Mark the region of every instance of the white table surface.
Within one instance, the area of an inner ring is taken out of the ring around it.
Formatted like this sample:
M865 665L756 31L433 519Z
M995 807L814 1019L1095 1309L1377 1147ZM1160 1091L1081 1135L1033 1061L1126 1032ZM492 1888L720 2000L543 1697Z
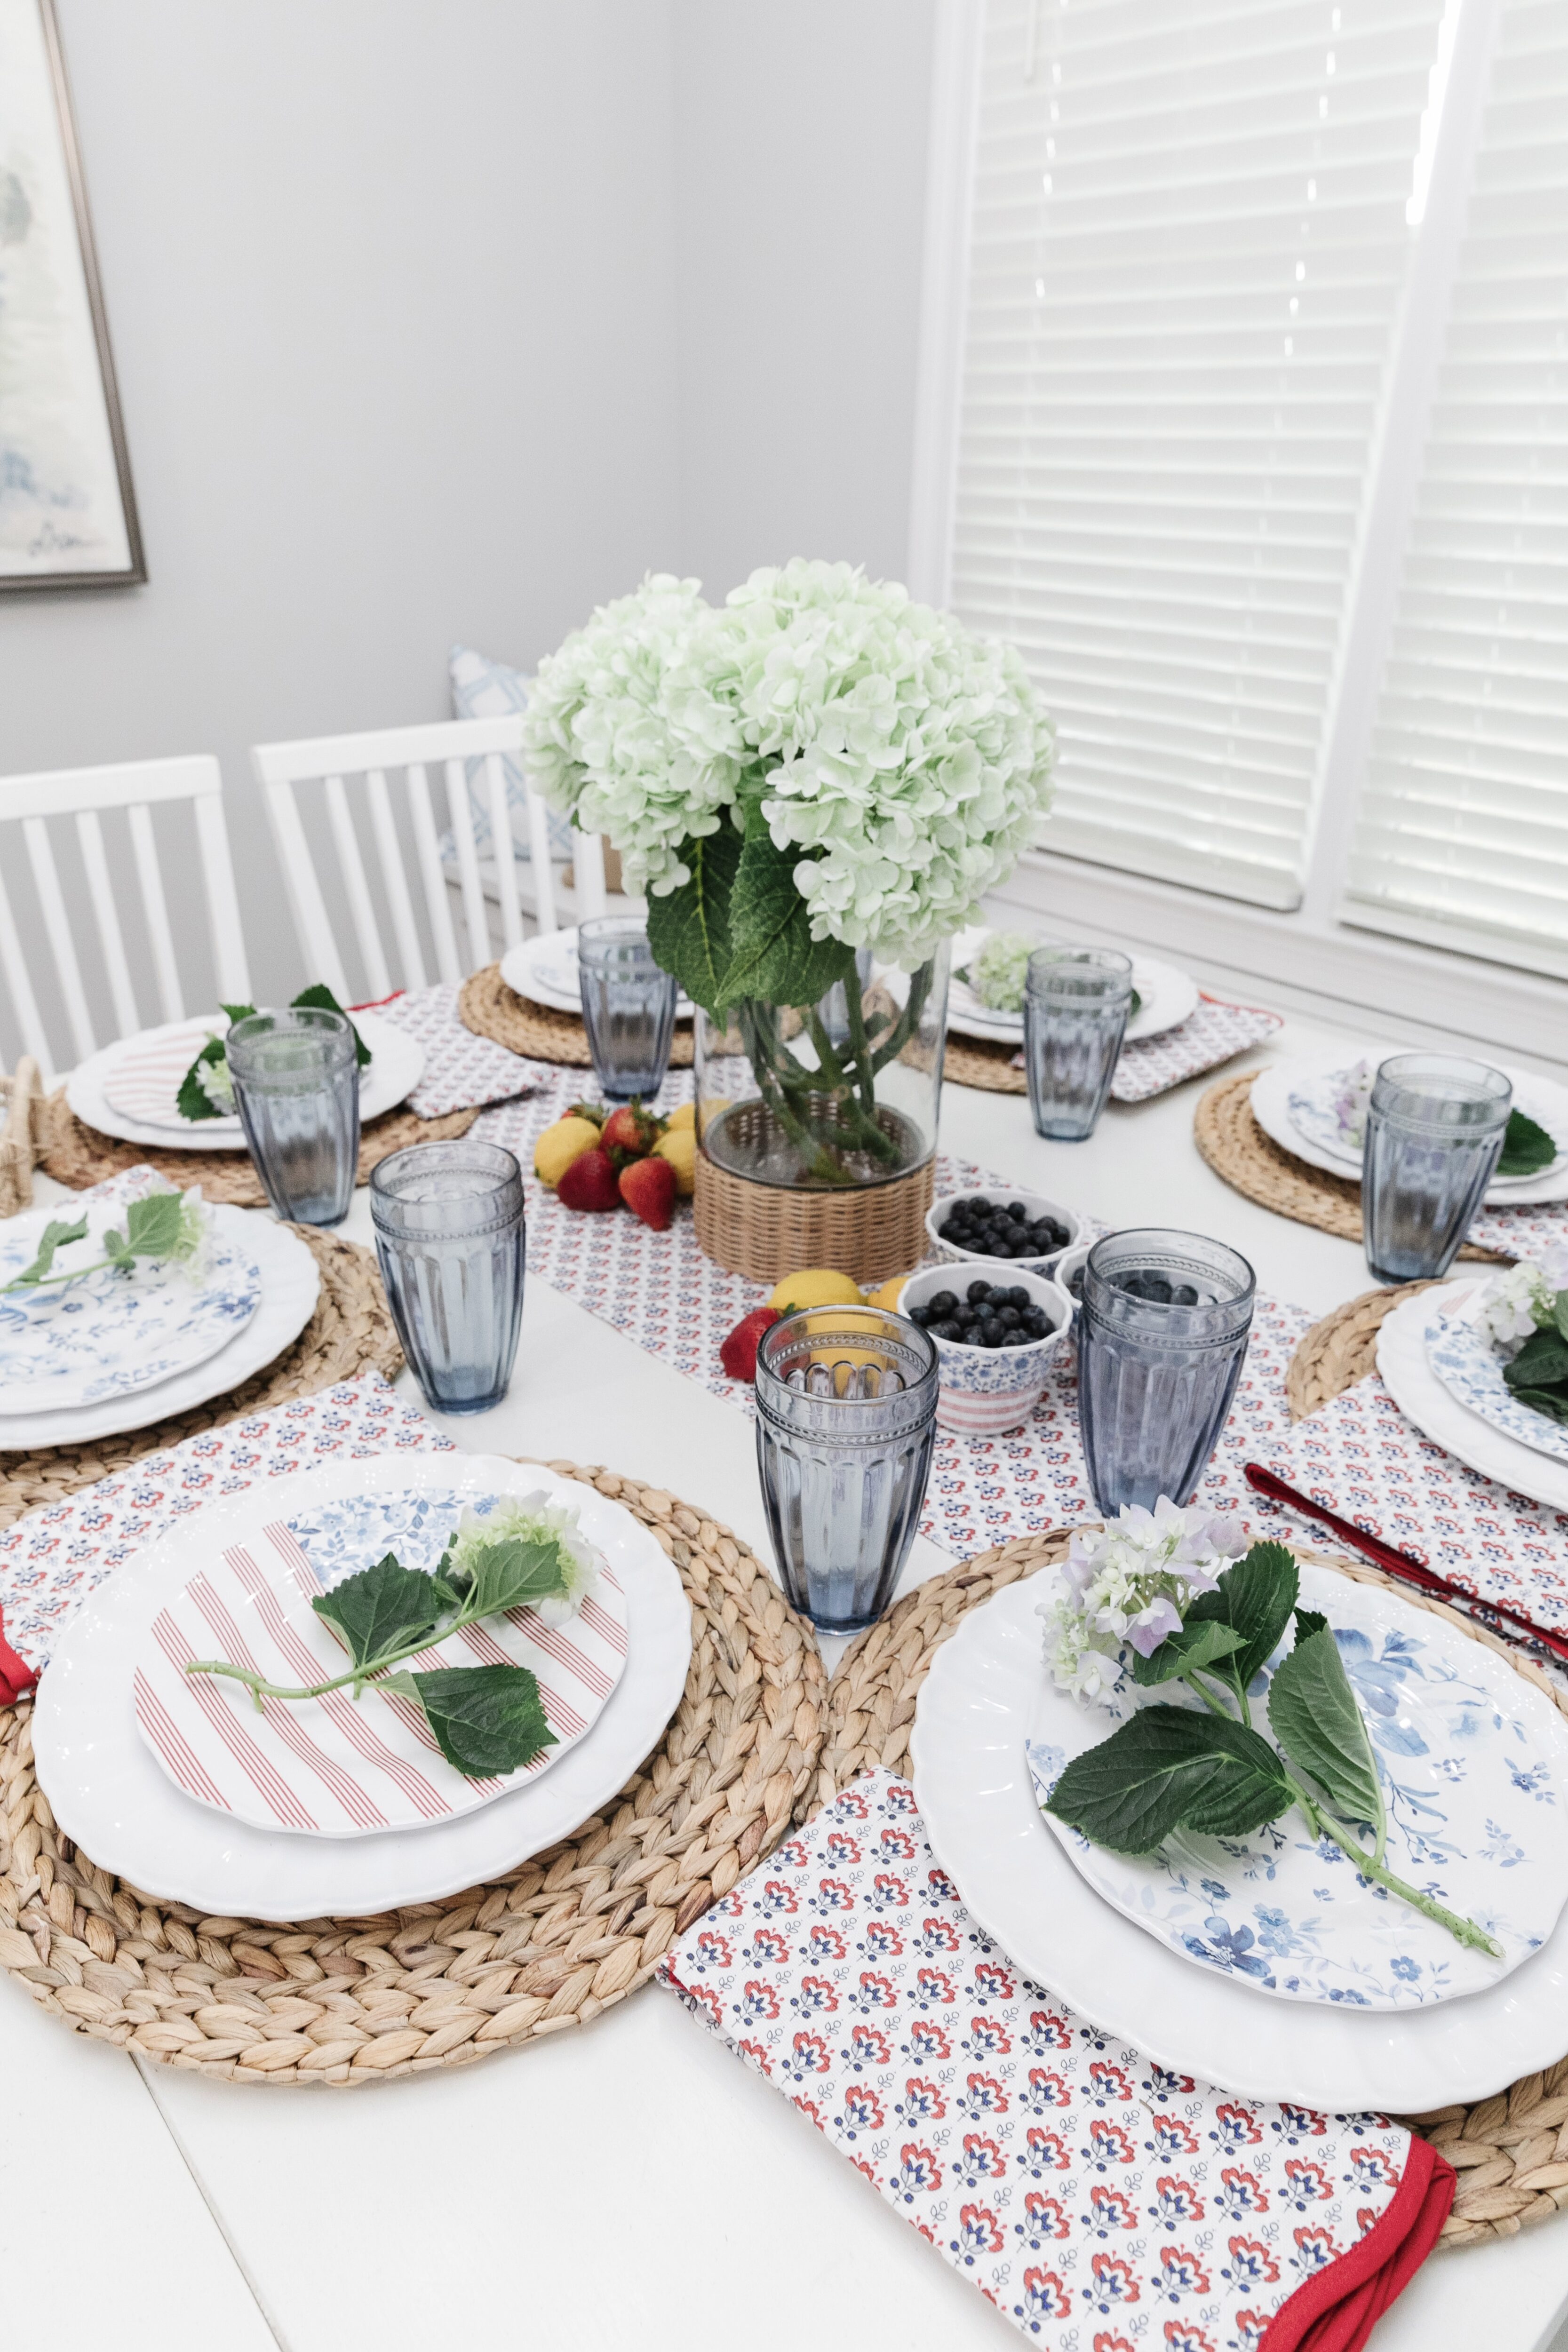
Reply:
M67 2033L7 1979L0 1988L0 2303L8 2346L71 2340L153 2352L190 2337L236 2352L386 2352L387 2346L528 2343L563 2352L636 2340L654 2352L796 2352L803 2340L883 2352L941 2345L946 2352L1001 2352L1018 2334L940 2261L795 2109L653 1987L589 2027L476 2065L341 2093L223 2084L149 2064ZM493 1414L444 1424L464 1447L612 1465L700 1504L768 1557L749 1425L730 1408L536 1280L530 1283L514 1383ZM1022 1098L946 1089L942 1144L1119 1225L1159 1222L1222 1237L1253 1260L1263 1288L1320 1314L1371 1286L1359 1249L1255 1208L1211 1174L1191 1139L1200 1079L1142 1107L1112 1107L1089 1144L1066 1147L1036 1139ZM1373 2334L1374 2352L1539 2352L1568 2314L1568 2217L1526 2237L1432 2261ZM1352 1035L1295 1021L1242 1066ZM951 1563L923 1540L911 1557L904 1589ZM344 1231L370 1239L363 1192Z

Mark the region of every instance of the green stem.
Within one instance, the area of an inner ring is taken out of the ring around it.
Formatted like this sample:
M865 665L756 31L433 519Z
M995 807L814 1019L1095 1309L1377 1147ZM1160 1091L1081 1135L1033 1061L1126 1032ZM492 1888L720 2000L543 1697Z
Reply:
M478 1621L484 1612L467 1603L444 1627L427 1629L417 1638L353 1667L338 1676L312 1686L282 1686L270 1682L252 1669L237 1666L226 1661L193 1661L184 1670L189 1675L205 1674L237 1679L250 1690L258 1712L262 1712L263 1696L297 1700L317 1697L352 1684L356 1700L365 1681Z
M752 1002L746 1000L735 1008L750 1063L763 1099L800 1152L810 1174L825 1184L847 1185L854 1181L848 1171L842 1169L788 1102L789 1087L768 1048L764 1024Z
M1197 1669L1189 1669L1181 1676L1212 1712L1228 1721L1233 1719L1226 1708L1200 1678Z
M872 1057L874 1070L879 1072L900 1055L917 1029L930 992L931 968L929 962L911 974L909 996L902 1013L891 1030L876 1048Z
M819 1076L826 1076L842 1112L847 1115L848 1132L859 1146L885 1160L897 1161L898 1149L876 1122L874 1089L868 1108L857 1099L851 1082L839 1061L816 1007L805 1012L807 1029L819 1060Z
M1335 1822L1297 1781L1289 1780L1295 1799L1317 1834L1326 1836L1350 1858L1363 1875L1385 1887L1425 1916L1445 1927L1460 1944L1500 1958L1503 1957L1502 1947L1476 1923L1447 1909L1436 1899L1391 1873L1382 1862L1381 1853L1370 1854Z
M126 1259L106 1258L95 1265L61 1275L41 1276L35 1280L26 1280L22 1277L16 1277L0 1290L0 1295L8 1295L11 1291L20 1289L32 1290L58 1284L67 1284L81 1280L107 1267L127 1263Z

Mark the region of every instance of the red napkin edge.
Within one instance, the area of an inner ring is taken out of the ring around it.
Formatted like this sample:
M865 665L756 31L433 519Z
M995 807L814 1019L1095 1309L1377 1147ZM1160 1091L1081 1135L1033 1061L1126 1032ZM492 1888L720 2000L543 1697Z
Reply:
M37 1672L24 1661L5 1638L3 1613L0 1613L0 1705L12 1705L37 1685Z
M1264 2332L1258 2352L1362 2352L1373 2326L1406 2286L1431 2252L1449 2212L1458 2186L1454 2168L1427 2142L1413 2134L1407 2160L1396 2194L1371 2231L1348 2253L1305 2281L1278 2311Z

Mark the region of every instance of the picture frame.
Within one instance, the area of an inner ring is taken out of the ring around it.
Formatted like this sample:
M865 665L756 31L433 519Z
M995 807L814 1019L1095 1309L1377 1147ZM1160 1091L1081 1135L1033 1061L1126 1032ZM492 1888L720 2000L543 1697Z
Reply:
M0 378L8 388L0 414L0 593L132 585L147 581L146 568L81 160L54 0L0 0Z

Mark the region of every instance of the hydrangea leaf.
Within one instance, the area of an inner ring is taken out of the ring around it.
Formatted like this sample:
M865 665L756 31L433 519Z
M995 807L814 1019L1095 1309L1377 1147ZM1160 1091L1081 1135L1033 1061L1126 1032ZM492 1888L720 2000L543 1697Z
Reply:
M40 1239L37 1254L31 1263L5 1285L6 1289L35 1286L49 1275L56 1253L58 1249L85 1238L88 1231L88 1218L84 1215L72 1223L52 1220L47 1223Z
M1289 1549L1279 1542L1261 1542L1219 1577L1215 1591L1198 1596L1187 1612L1188 1625L1212 1620L1232 1626L1243 1638L1243 1646L1226 1661L1226 1672L1244 1691L1265 1664L1282 1636L1299 1598L1299 1572Z
M213 1036L207 1040L183 1076L176 1097L176 1107L183 1117L193 1121L220 1118L225 1115L208 1095L200 1079L199 1072L204 1066L213 1065L226 1059L225 1041Z
M1331 1632L1321 1622L1280 1664L1270 1681L1268 1704L1270 1727L1284 1753L1322 1790L1334 1813L1346 1822L1366 1823L1378 1832L1384 1812L1376 1767L1363 1719Z
M803 853L794 848L780 850L759 815L748 827L731 892L730 908L731 961L722 982L725 1003L756 998L780 1005L810 1007L854 970L854 953L835 940L813 940L807 909L793 877Z
M1123 1853L1149 1854L1180 1827L1203 1834L1240 1836L1279 1816L1294 1800L1289 1779L1275 1750L1257 1733L1228 1717L1162 1704L1142 1710L1107 1739L1071 1761L1058 1780L1047 1809L1096 1843Z
M742 848L741 835L727 822L714 834L684 842L680 858L689 870L690 880L665 895L650 895L647 906L647 932L652 953L662 970L673 975L690 999L717 1018L727 1003L722 987L731 961L731 898Z
M547 1722L535 1675L524 1666L495 1664L415 1673L405 1670L378 1681L373 1687L414 1699L422 1708L445 1759L466 1778L481 1779L507 1774L522 1768L557 1740Z
M300 992L291 1001L291 1007L322 1009L339 1013L348 1016L328 986L319 982ZM373 1056L351 1018L348 1024L354 1037L357 1065L362 1068L371 1063Z
M433 1633L442 1612L442 1599L434 1579L424 1572L405 1568L391 1552L376 1563L343 1580L329 1592L312 1597L311 1608L334 1627L344 1641L354 1664L362 1667Z
M1557 1156L1557 1145L1550 1133L1517 1108L1510 1114L1496 1172L1503 1176L1532 1174L1551 1166Z
M1153 1686L1193 1670L1200 1670L1226 1659L1245 1646L1244 1637L1231 1626L1213 1618L1184 1625L1158 1646L1147 1658L1131 1650L1127 1658L1133 1680L1141 1685Z

